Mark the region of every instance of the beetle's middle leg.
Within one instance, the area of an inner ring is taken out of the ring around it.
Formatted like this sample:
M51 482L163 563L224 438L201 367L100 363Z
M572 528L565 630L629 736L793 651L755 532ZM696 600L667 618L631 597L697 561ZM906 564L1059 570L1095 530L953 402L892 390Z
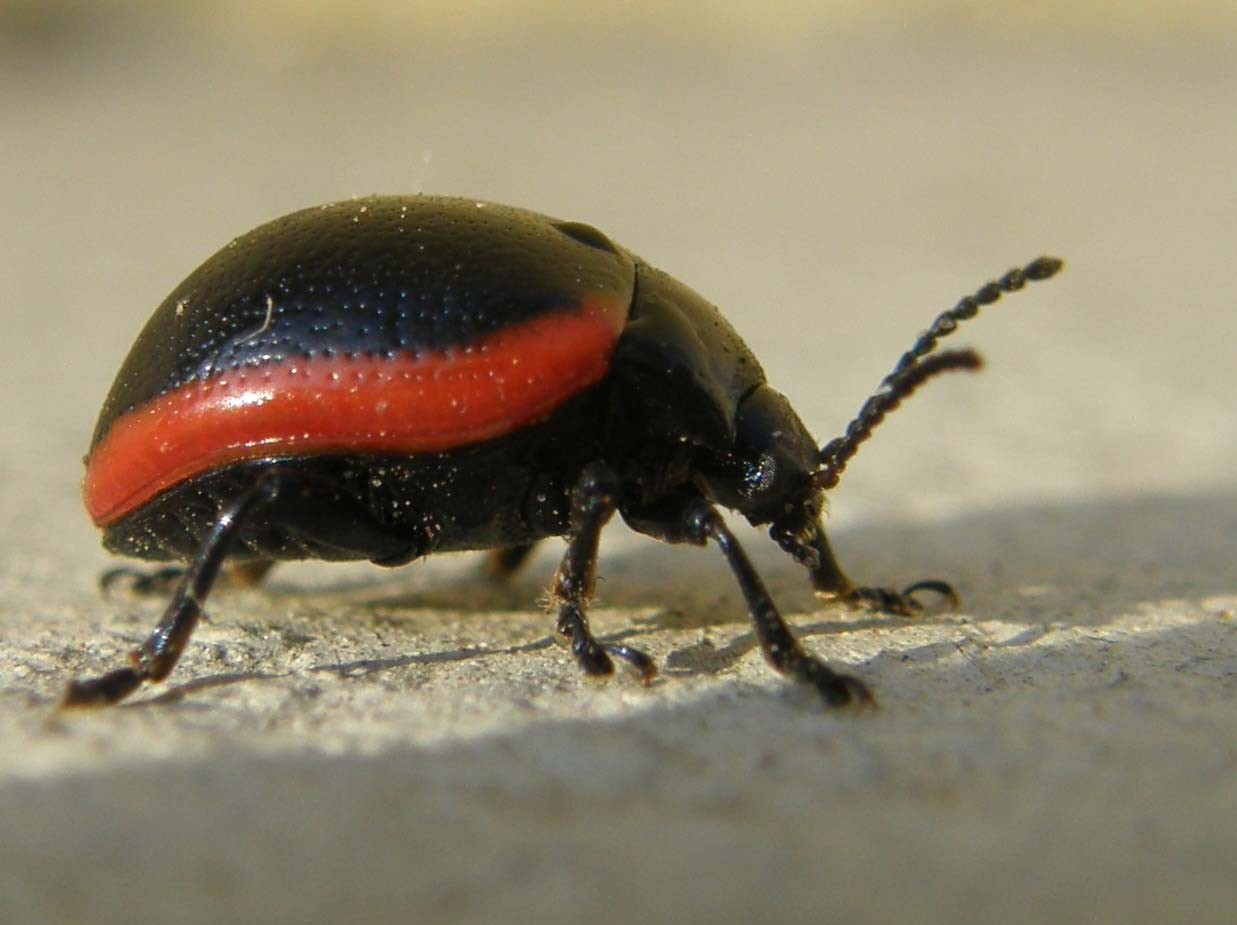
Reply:
M737 582L747 606L757 640L766 659L778 672L800 683L814 687L828 705L871 704L874 700L867 686L859 679L836 671L804 649L778 610L761 578L720 514L711 504L694 492L686 491L643 510L624 511L624 516L634 529L670 543L686 543L702 546L712 541L722 552ZM833 562L836 579L849 584Z
M568 547L555 575L551 591L552 603L557 604L556 637L569 647L585 674L594 677L606 677L614 672L612 656L622 658L633 667L646 684L658 673L655 664L646 653L625 645L599 643L589 628L585 609L594 592L600 532L616 511L618 481L608 467L593 464L584 470L572 492Z

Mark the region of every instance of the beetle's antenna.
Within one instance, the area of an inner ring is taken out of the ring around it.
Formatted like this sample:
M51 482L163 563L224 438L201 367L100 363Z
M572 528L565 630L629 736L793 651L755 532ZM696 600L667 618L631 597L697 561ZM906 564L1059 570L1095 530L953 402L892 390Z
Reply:
M978 370L984 364L979 354L972 349L942 352L912 365L899 374L892 374L884 380L880 389L867 400L857 416L848 427L844 437L836 438L821 450L822 469L813 475L813 483L818 489L827 490L836 486L849 460L885 416L929 379L941 373L956 370Z
M1049 279L1062 268L1063 262L1057 258L1040 257L1023 268L1011 270L997 280L990 282L971 295L963 297L954 308L939 315L927 330L920 334L912 348L905 353L848 426L844 436L833 440L822 448L820 456L821 469L813 476L813 485L826 490L836 486L848 462L884 417L927 380L943 372L958 369L976 370L982 366L982 359L972 350L952 351L929 357L940 339L952 333L961 322L976 315L981 307L996 302L1003 294L1018 291L1028 282Z

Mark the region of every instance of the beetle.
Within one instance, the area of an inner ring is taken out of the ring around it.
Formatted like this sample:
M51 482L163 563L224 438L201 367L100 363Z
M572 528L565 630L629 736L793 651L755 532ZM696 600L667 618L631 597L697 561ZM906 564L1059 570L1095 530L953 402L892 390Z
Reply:
M128 666L68 685L64 706L113 703L172 672L225 561L258 576L274 561L311 558L401 565L439 551L490 550L496 572L512 572L543 537L565 536L567 546L550 588L556 633L587 676L609 676L619 658L647 682L657 673L653 659L635 647L596 640L587 621L601 530L616 512L632 529L669 543L716 544L738 583L763 653L775 671L816 689L829 705L872 702L869 687L807 652L792 633L718 509L731 509L761 528L804 568L819 595L869 609L908 615L920 609L919 591L957 597L945 581L921 581L901 591L854 585L836 562L822 527L824 497L873 428L920 384L945 371L979 368L974 350L934 352L938 340L1000 296L1056 274L1062 262L1046 256L1007 273L939 316L906 352L841 437L821 447L726 319L703 297L588 226L490 202L418 195L361 198L294 212L236 238L194 271L162 302L139 335L106 398L85 459L84 503L112 553L181 564L170 604Z

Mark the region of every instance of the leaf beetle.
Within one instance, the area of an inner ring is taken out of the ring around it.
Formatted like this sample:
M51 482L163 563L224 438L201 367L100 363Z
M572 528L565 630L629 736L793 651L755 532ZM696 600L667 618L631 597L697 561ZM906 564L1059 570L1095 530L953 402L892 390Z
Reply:
M257 577L275 560L365 560L394 567L443 550L489 550L497 572L511 572L541 538L563 535L567 547L550 588L556 633L588 676L606 676L620 658L648 682L657 672L651 657L628 645L600 643L590 631L586 610L594 587L599 535L616 511L631 528L669 543L716 544L740 586L763 654L777 672L816 689L829 705L872 701L868 686L808 653L792 633L718 508L739 512L806 568L816 592L856 606L902 614L918 610L917 591L955 595L944 581L921 581L901 591L856 586L838 566L821 527L825 494L881 419L928 379L946 371L978 368L973 350L933 352L939 339L1001 295L1056 274L1062 262L1046 257L1004 274L938 317L905 353L840 438L820 447L726 319L699 294L584 225L505 206L458 198L382 196L329 204L286 215L232 241L184 280L155 311L129 352L103 405L86 460L83 500L109 551L150 560L180 562L170 605L129 665L94 678L69 682L66 706L112 703L172 672L225 561Z

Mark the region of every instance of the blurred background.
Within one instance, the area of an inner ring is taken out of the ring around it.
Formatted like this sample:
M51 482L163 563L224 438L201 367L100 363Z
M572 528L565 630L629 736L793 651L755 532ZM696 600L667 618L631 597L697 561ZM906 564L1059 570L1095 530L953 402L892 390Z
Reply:
M850 569L876 581L956 574L974 612L1037 628L1162 617L1161 603L1184 600L1189 621L1218 626L1237 583L1234 256L1237 251L1237 6L1229 0L1173 2L661 2L0 0L0 634L9 776L43 780L44 790L0 789L0 807L29 812L0 844L0 869L23 888L24 920L73 919L112 889L122 911L136 870L160 915L207 921L221 889L282 922L416 888L434 914L476 908L497 878L558 910L591 908L583 882L618 904L591 910L592 921L624 921L623 907L760 920L766 884L814 884L858 922L869 909L958 921L1128 920L1228 921L1232 897L1232 650L1208 635L1158 649L1171 667L1210 652L1214 726L1174 713L1162 725L1196 739L1145 745L1142 710L1173 696L1120 682L1151 662L1095 675L1069 659L1008 670L1009 685L967 713L973 678L950 623L917 649L903 636L853 636L896 708L855 727L740 693L735 703L602 729L582 747L551 723L556 710L612 710L621 721L693 689L681 678L640 701L622 687L570 698L514 658L489 699L459 699L470 665L409 664L338 682L295 661L305 641L263 642L287 612L327 611L339 636L367 634L374 613L257 597L235 609L267 629L202 631L233 658L291 658L286 681L200 691L182 708L116 712L59 739L41 726L43 713L90 638L122 648L153 619L97 600L93 579L106 560L77 498L82 456L110 379L147 316L185 275L236 234L298 207L365 194L427 192L498 200L591 224L718 303L822 442L839 432L921 327L985 281L1044 252L1067 259L1065 274L991 308L952 339L982 350L988 370L935 383L880 430L833 497L831 535ZM722 635L743 633L739 605L713 558L692 572L616 527L610 602L648 612L669 595L687 611L732 613ZM522 646L546 631L533 604L558 551L544 553L517 597L508 623L418 616L427 651L447 651L493 626ZM143 840L167 816L150 794L182 758L188 782L180 818L200 882ZM773 587L801 611L814 607L788 562L745 532ZM320 839L326 860L301 852L303 893L258 882L298 839ZM471 881L434 842L405 841L413 831L495 846ZM599 833L586 780L601 765L627 785ZM275 746L256 734L335 758L297 770L246 764ZM664 894L602 866L574 881L566 873L611 850ZM734 792L709 774L726 764L787 788ZM1123 701L1107 715L1063 694L1075 677ZM785 920L820 921L817 894L787 889ZM802 859L828 858L834 830L853 851L832 881ZM667 619L654 651L681 652L701 629ZM518 730L493 753L474 761L469 730ZM742 847L764 825L761 845L788 845L776 864ZM900 674L912 655L960 672ZM383 741L411 749L388 763L365 763ZM243 833L234 866L219 858L234 826ZM649 837L654 821L679 814L667 843ZM134 755L177 759L131 777ZM98 847L124 845L114 878ZM1167 891L1142 875L1151 862L1173 880ZM712 893L679 894L694 870ZM886 807L884 840L862 837ZM547 653L548 677L576 679ZM508 790L507 763L532 777ZM340 701L313 714L321 688ZM357 665L392 653L357 650ZM911 879L882 889L882 871ZM1018 796L995 798L1019 774Z

